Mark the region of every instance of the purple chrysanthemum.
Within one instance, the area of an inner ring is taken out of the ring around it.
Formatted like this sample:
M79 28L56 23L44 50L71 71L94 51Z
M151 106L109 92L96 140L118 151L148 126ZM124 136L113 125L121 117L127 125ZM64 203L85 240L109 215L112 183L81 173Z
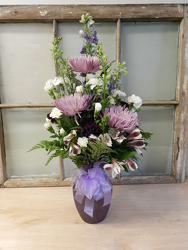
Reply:
M108 126L112 127L122 132L126 132L130 133L134 130L138 123L138 121L137 114L134 112L125 107L113 105L109 108L106 108L104 114L108 114Z
M73 71L77 72L86 73L84 74L91 73L95 73L100 70L99 69L100 64L97 60L97 57L95 56L91 56L85 57L87 56L81 56L77 57L73 57L68 59L68 63L70 67L71 67Z
M90 96L86 94L83 95L83 96L79 93L75 93L73 96L72 94L69 96L65 96L56 100L55 102L55 106L64 114L68 116L74 116L77 114L79 115L82 111L87 109L89 104L90 98Z

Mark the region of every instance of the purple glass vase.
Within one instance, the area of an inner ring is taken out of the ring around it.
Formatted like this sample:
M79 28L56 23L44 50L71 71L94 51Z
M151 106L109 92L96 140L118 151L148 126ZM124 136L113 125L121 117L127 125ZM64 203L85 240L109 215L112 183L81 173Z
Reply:
M112 193L112 184L110 179L106 174L100 165L101 172L104 177L107 184L108 186L108 183L110 188L111 186L110 192L108 192L108 202L105 203L105 198L106 200L105 194L103 195L105 196L98 200L93 199L94 201L92 208L92 215L88 215L85 211L86 204L88 200L86 196L84 194L83 196L83 200L80 202L78 202L78 201L75 197L77 191L75 189L75 185L73 185L73 195L76 208L79 214L83 221L90 224L95 224L100 222L104 220L107 214L111 203ZM84 165L80 168L83 170L88 173L88 170L93 168L93 166L91 165Z

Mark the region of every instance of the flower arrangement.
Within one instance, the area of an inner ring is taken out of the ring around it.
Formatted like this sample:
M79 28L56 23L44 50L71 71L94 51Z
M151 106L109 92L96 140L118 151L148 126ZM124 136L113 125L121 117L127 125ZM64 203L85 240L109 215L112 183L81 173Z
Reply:
M81 55L69 58L63 58L63 51L58 48L61 37L55 39L53 43L52 55L55 63L58 67L58 77L48 80L44 88L54 100L54 107L47 117L44 126L51 134L50 140L44 140L35 145L31 150L40 148L44 148L50 156L46 164L54 157L60 156L64 159L69 157L79 168L84 164L92 165L98 161L102 161L104 164L103 168L107 171L111 171L113 179L122 170L128 171L129 170L133 171L138 168L137 161L137 154L142 154L141 149L145 149L147 145L147 140L150 139L151 134L142 130L139 125L137 113L141 110L142 101L140 97L133 95L129 96L125 102L126 94L120 90L120 82L122 74L126 75L127 71L125 66L125 62L116 64L112 71L112 62L109 62L102 48L102 44L98 42L97 33L95 29L95 23L89 13L82 15L80 22L84 25L84 30L79 30L79 35L83 40L83 46L80 52ZM83 81L78 77L78 73L82 76Z

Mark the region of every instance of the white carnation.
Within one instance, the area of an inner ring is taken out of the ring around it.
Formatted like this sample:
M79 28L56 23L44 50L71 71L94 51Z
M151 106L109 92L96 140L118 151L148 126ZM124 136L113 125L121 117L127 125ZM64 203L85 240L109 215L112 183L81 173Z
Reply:
M102 108L102 105L99 103L95 103L95 109L98 113Z
M53 79L49 79L46 83L45 87L44 88L45 91L48 92L53 88Z
M93 89L97 86L102 86L103 84L102 80L97 78L92 78L86 83L91 86L91 89Z
M57 108L55 108L57 107L53 108L51 114L50 112L50 117L54 118L58 118L62 115L61 111Z
M46 122L44 125L44 126L47 130L51 125L50 123Z
M88 142L88 138L86 137L79 137L77 143L80 147L87 147Z
M60 84L60 83L64 83L64 81L62 77L55 77L53 81L53 85L56 86Z
M65 131L62 127L60 130L60 135L64 134L65 132Z
M83 91L83 86L81 85L76 87L76 92L78 93L82 93Z
M139 108L142 104L142 100L139 96L135 96L135 94L132 95L128 97L128 101L129 103L133 103L133 105L136 109Z
M122 90L115 89L112 94L113 97L117 97L115 96L119 95L119 97L125 97L126 95L126 93L121 91Z

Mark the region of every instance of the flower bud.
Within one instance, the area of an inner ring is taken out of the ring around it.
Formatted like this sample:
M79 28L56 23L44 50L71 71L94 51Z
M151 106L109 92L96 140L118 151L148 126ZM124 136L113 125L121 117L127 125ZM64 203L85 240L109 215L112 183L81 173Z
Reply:
M99 103L95 103L95 109L98 113L102 108L102 105Z

